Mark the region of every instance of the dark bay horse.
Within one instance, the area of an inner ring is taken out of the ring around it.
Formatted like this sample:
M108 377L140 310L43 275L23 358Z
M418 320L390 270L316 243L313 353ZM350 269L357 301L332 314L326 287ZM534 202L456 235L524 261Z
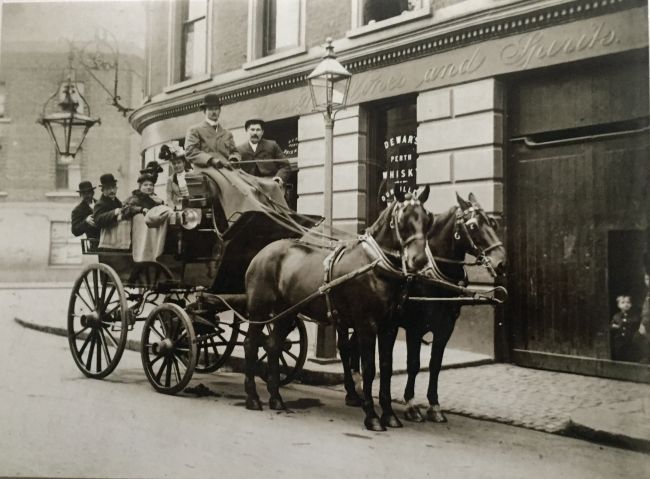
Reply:
M399 298L403 277L397 278L382 274L382 264L390 255L401 260L403 272L414 273L429 263L426 248L426 234L431 225L432 217L422 206L429 193L428 187L417 197L398 198L386 208L364 236L332 252L326 249L296 240L282 240L272 243L260 251L252 261L246 273L247 304L250 322L248 334L244 344L246 361L245 374L246 408L259 411L262 407L255 385L255 368L259 346L265 347L268 359L268 376L267 387L270 394L269 407L276 410L286 409L279 392L279 354L287 334L293 326L296 314L300 312L320 322L334 322L339 331L353 328L357 335L363 370L363 402L366 428L375 431L402 426L392 410L389 385L380 400L383 413L380 421L376 413L372 396L372 384L375 374L375 342L379 337L381 378L392 374L392 346L396 329L391 319L393 309ZM307 298L326 282L351 274L373 263L378 266L346 281L329 292L329 298L320 296L297 311L274 320L272 332L265 338L262 334L263 323ZM349 363L349 348L339 340L339 348L344 365ZM346 385L354 385L349 368L344 368Z
M506 257L505 250L495 231L496 223L493 218L489 217L478 203L474 195L470 194L467 202L457 195L458 204L443 214L436 216L429 234L428 241L429 247L434 257L432 262L438 270L433 275L452 283L465 285L467 280L464 268L465 255L468 253L476 258L478 263L483 264L494 278L504 271ZM433 334L429 367L429 382L427 396L429 404L426 414L427 419L436 422L447 422L438 401L438 380L445 348L453 332L456 321L460 313L460 304L451 302L413 302L407 301L400 316L396 320L406 330L408 379L404 393L407 408L405 414L407 420L422 422L424 418L413 400L416 375L420 369L420 352L423 336L430 330ZM439 297L451 297L457 295L448 290L415 282L410 291L410 296Z

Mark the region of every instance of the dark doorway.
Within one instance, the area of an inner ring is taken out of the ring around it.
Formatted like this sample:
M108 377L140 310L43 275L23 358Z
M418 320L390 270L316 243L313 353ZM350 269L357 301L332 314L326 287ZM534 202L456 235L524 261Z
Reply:
M298 118L285 119L267 122L265 128L264 137L276 141L283 151L285 156L290 162L292 167L292 171L289 180L285 186L285 197L290 208L296 210L297 206L297 182L298 170L297 166L298 140Z

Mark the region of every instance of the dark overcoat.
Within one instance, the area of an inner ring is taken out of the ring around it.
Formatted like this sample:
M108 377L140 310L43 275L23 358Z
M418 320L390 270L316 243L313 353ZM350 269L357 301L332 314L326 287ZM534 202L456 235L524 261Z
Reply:
M241 169L255 176L271 178L277 177L281 178L283 182L287 183L291 171L289 163L285 158L283 151L275 141L262 138L259 142L254 152L248 141L238 146L238 150L242 159ZM259 162L255 160L279 160L274 162L262 161ZM254 161L251 163L247 162Z
M93 238L98 239L100 234L100 229L89 224L85 221L88 216L93 214L93 210L89 204L83 199L72 211L71 216L72 230L73 236L80 236L85 233L87 238Z
M98 228L108 228L117 224L118 219L115 213L116 208L122 208L122 204L120 200L116 198L112 199L104 195L102 195L95 205L93 211L93 218Z
M186 157L189 161L201 167L207 167L210 159L213 158L217 160L240 160L241 158L233 139L233 135L219 124L216 129L205 120L199 124L190 127L187 132L184 145Z

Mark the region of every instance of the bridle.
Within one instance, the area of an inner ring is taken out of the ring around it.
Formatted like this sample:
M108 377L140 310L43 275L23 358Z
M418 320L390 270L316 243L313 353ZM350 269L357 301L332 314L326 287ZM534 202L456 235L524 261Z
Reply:
M479 247L475 236L479 231L478 217L482 215L486 222L491 223L492 220L479 208L475 206L471 206L466 209L458 208L456 211L456 219L453 236L456 241L461 240L461 233L463 233L469 245L471 252L477 259L476 264L483 265L494 278L498 276L487 253L504 245L501 241L496 242L483 249Z

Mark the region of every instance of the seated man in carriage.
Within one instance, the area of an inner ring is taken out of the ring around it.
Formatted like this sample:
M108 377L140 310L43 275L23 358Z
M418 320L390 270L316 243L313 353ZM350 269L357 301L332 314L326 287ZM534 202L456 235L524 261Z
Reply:
M98 240L100 235L100 231L95 224L92 216L93 212L93 204L95 203L94 194L95 186L89 181L83 181L79 183L78 192L82 200L73 210L71 214L71 228L74 236L80 236L85 234L88 239L93 239Z
M249 137L248 141L242 144L237 147L241 157L241 169L246 172L255 176L267 178L277 182L280 186L284 186L288 179L291 172L290 164L285 158L283 151L275 141L269 139L263 138L265 125L264 121L260 119L250 119L245 122L245 129Z
M111 173L101 174L100 181L102 194L100 198L96 203L93 209L93 220L98 228L108 228L116 225L119 220L122 219L122 202L116 197L117 189L117 181Z

